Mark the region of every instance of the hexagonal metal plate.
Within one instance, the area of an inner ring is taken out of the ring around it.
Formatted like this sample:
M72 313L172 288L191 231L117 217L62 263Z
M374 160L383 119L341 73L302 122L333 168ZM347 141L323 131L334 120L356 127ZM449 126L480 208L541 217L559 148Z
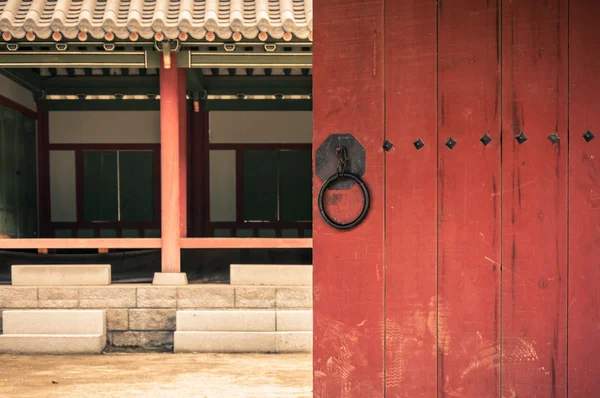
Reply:
M318 148L316 152L315 163L316 174L322 182L326 181L329 177L337 172L337 167L338 163L336 151L336 147L345 147L348 155L348 162L347 171L360 177L363 176L366 170L366 150L354 136L349 132L344 134L330 134L327 138ZM351 180L341 180L332 184L329 189L334 190L348 190L354 186L355 182Z

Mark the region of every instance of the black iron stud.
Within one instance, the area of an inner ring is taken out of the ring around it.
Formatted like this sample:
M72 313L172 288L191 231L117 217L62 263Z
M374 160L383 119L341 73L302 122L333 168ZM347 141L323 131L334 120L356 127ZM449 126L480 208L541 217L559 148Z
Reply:
M515 137L519 145L523 144L528 139L524 132L521 132Z
M450 137L445 144L448 148L452 150L455 146L458 143L451 137Z
M583 138L589 143L591 140L595 138L595 136L592 132L588 130L583 134Z
M554 144L558 143L560 140L560 136L555 132L554 132L548 136L548 139Z
M420 137L419 139L414 142L413 144L417 150L419 150L424 147L425 144L424 143Z
M487 146L492 140L492 139L486 132L483 137L479 140L485 145L483 146Z
M383 149L387 152L388 152L393 148L393 144L390 141L386 140L385 141L383 145Z

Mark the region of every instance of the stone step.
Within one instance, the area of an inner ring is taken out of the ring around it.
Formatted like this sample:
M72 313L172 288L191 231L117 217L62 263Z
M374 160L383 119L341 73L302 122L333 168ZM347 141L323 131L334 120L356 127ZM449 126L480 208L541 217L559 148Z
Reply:
M276 317L276 330L279 331L304 332L311 332L313 329L313 315L312 310L277 310Z
M269 310L189 310L185 311L177 311L176 318L176 331L209 331L228 332L262 332L275 331L276 323L275 311Z
M106 319L104 310L6 310L2 312L3 324L3 330L5 334L16 335L106 335Z
M184 332L176 331L174 337L174 353L194 352L211 353L265 353L288 352L312 352L312 332L206 332Z
M230 285L246 285L250 286L254 285L271 286L312 286L312 265L265 265L243 264L232 264L230 267Z
M106 334L81 334L77 335L65 334L4 334L0 336L0 353L9 354L25 354L29 355L46 354L52 355L63 354L100 354L106 345Z
M84 286L107 285L111 284L111 265L13 265L11 268L11 281L13 286Z

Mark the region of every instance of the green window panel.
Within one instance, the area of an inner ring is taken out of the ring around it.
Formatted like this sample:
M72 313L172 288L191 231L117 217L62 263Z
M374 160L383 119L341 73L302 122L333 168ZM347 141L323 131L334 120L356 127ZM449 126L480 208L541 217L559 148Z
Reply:
M231 230L228 228L216 228L215 230L214 228L213 236L216 237L231 237Z
M116 238L117 236L117 231L114 229L100 229L100 237L103 238Z
M253 150L243 152L243 213L244 221L282 221L287 222L308 221L312 220L312 153L308 150L279 151L265 150Z
M119 151L119 158L120 201L120 220L132 222L149 222L154 220L154 154L150 151Z
M299 231L296 229L283 229L282 232L282 237L285 238L299 238Z
M279 220L292 222L299 221L312 221L312 155L311 151L279 151L278 156L279 186Z
M276 221L278 212L277 193L278 176L277 171L277 151L245 151L243 154L243 210L244 220L249 221Z
M122 234L123 238L139 238L139 230L137 229L123 229Z
M161 236L161 230L159 229L145 229L144 232L144 237L147 238L160 238Z
M276 236L276 230L274 229L259 229L258 234L259 237L264 238L275 238Z
M236 232L236 236L238 237L247 238L254 237L254 231L251 229L237 229Z
M78 238L94 238L94 230L92 229L79 229L76 231L77 237Z
M117 151L83 151L83 212L85 221L118 221L118 196Z
M72 238L73 236L72 230L70 229L56 229L54 233L55 238Z

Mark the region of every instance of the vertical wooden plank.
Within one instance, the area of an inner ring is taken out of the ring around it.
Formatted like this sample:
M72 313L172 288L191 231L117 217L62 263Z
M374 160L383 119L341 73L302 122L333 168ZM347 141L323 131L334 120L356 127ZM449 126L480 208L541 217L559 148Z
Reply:
M570 120L569 155L570 160L569 181L569 270L568 325L568 397L573 398L591 397L600 395L600 368L597 363L600 353L598 322L600 318L600 217L600 44L598 38L598 21L600 17L600 3L592 0L570 0ZM588 142L582 137L588 130L596 137Z
M180 217L180 179L179 175L180 135L179 126L180 122L178 69L174 68L165 69L161 59L160 80L160 113L161 135L161 225L162 251L161 268L162 272L180 272L180 255L179 238L181 230ZM172 65L176 65L175 55L172 55Z
M180 194L179 198L180 204L180 237L187 237L187 185L188 159L187 155L188 141L187 116L187 101L186 97L187 91L186 81L187 77L185 68L177 68L178 74L178 95L179 117L179 178Z
M386 70L386 138L395 146L386 155L386 331L386 392L388 397L436 397L436 293L437 229L436 166L437 162L436 93L436 3L413 0L386 0L386 40L385 44ZM425 145L419 150L413 145L420 138Z
M567 146L568 142L567 109L568 90L567 75L568 36L567 31L568 0L531 0L533 1L503 2L503 44L502 123L503 127L502 156L502 267L502 394L507 397L559 397L566 395L566 342ZM561 139L554 145L548 138L555 131ZM523 132L528 140L519 145L515 137Z
M439 3L438 16L438 223L438 385L439 397L498 397L500 392L500 224L500 51L499 0L459 0ZM480 140L488 136L487 146Z
M314 310L313 393L315 397L347 398L384 397L384 354L383 285L384 281L383 246L384 231L383 160L384 119L383 74L383 0L364 1L322 0L314 3L314 122L313 145L315 150L330 134L351 132L366 149L366 172L364 179L371 192L371 208L366 220L354 230L342 232L331 228L322 220L316 205L313 212ZM337 191L329 197L327 208L333 217L350 216L349 212L362 206L362 198L351 191ZM322 185L319 178L314 176L314 198Z

